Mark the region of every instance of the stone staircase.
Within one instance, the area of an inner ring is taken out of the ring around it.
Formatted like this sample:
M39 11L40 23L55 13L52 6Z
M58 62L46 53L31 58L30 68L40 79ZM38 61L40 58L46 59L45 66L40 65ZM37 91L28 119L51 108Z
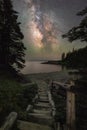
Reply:
M52 126L52 125L54 121L53 122L52 111L51 104L49 102L48 92L47 85L42 81L38 86L38 99L37 103L34 104L34 107L31 113L28 113L29 121L30 122L34 122L40 124L49 125L47 126Z
M38 80L40 81L35 81L38 85L38 100L35 101L37 102L35 102L33 107L31 107L33 109L29 111L27 111L28 115L28 121L24 121L18 120L18 125L17 125L20 130L51 130L54 128L52 127L54 124L54 119L52 115L52 106L49 99L48 89L48 85L43 81L42 81ZM30 106L28 106L29 107L30 109Z

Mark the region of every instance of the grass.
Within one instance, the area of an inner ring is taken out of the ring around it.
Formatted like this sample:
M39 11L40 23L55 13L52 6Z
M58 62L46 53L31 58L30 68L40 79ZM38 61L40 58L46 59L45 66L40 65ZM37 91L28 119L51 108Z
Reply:
M18 113L19 117L19 119L24 119L28 118L26 116L26 112L25 112L27 105L32 103L32 100L35 96L37 92L37 85L35 84L33 84L26 86L21 85L20 82L19 82L15 79L13 75L8 72L5 72L1 71L0 74L0 126L1 126L3 122L5 119L5 118L10 112L15 111Z

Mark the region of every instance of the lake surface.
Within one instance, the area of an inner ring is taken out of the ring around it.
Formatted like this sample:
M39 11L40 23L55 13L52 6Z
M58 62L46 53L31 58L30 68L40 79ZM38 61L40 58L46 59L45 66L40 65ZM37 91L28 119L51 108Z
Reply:
M30 61L26 62L25 66L26 65L24 69L22 71L23 74L28 74L39 73L43 73L54 72L58 72L62 70L62 67L58 65L54 65L44 64L40 64L44 61Z

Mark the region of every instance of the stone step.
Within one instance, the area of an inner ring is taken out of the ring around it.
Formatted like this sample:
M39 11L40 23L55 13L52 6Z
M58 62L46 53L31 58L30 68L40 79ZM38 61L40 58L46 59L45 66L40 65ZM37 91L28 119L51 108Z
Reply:
M27 115L35 117L45 118L48 119L50 117L51 119L51 116L46 115L46 113L30 113Z
M48 94L46 93L39 92L38 95L47 96L48 98Z
M46 125L51 126L53 123L53 118L50 116L48 116L44 114L35 114L29 113L28 116L28 121L37 123Z
M47 90L47 88L45 87L39 87L38 91L39 89L39 91L44 90L48 91Z
M42 102L41 103L39 99L38 102L36 105L38 104L42 105L46 105L49 106L47 105L51 106L50 105L49 101L48 103Z
M39 94L39 98L48 99L49 99L47 95L45 95Z
M35 106L46 107L51 107L49 103L37 102L39 103L35 104Z
M44 109L45 110L51 109L50 106L42 106L38 104L39 105L35 105L34 108L40 110Z
M38 92L38 94L48 95L47 92Z
M45 88L40 89L39 87L38 91L47 91L47 89Z
M43 88L39 88L38 91L47 90L44 86Z
M49 100L39 99L39 102L48 103L49 103Z
M40 96L39 99L42 100L49 100L48 97L42 96Z
M34 109L39 110L50 111L51 111L51 108L49 107L41 107L35 106Z
M47 110L40 110L34 109L33 112L35 113L48 115L50 116L51 115L51 111Z
M17 122L17 126L19 130L52 130L52 128L50 126L38 124L36 123L29 122L18 120Z

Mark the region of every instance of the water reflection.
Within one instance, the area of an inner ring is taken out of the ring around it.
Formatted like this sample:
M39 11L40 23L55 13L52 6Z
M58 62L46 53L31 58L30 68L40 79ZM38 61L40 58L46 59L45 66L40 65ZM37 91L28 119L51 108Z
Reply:
M54 72L58 71L58 72L62 70L62 67L59 65L53 65L45 64L41 64L41 61L28 61L30 62L26 62L26 66L22 71L23 74L27 74L38 73L43 73L50 72Z

